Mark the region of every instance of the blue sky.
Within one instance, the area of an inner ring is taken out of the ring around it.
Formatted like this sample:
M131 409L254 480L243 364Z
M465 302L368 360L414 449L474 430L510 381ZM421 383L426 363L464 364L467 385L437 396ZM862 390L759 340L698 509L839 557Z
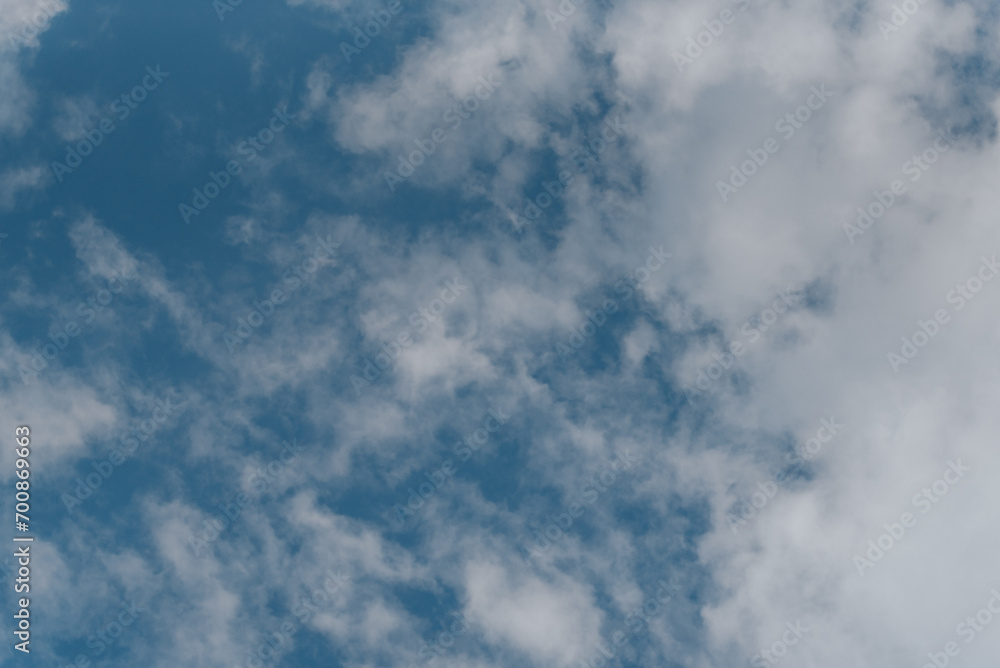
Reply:
M992 666L1000 641L987 620L996 580L996 311L998 44L993 2L811 3L677 1L425 3L312 0L150 3L0 0L0 433L12 443L16 425L32 427L32 653L2 646L0 664L49 666L636 667L926 665L942 655L965 667ZM14 448L3 450L1 509L13 515ZM13 609L12 562L0 560L5 610Z

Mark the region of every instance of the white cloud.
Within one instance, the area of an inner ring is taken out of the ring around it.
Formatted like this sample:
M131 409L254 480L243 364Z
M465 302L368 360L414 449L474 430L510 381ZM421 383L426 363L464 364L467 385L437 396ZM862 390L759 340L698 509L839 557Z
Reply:
M22 48L39 48L39 35L50 27L52 18L68 9L68 4L62 0L49 0L43 3L32 0L1 0L0 5L0 78L0 132L18 134L24 131L31 123L30 113L36 96L25 84L21 76L17 62L17 54Z
M666 4L632 0L602 11L586 4L553 31L541 10L518 3L427 7L431 37L403 46L396 70L346 86L324 60L304 76L308 113L326 123L331 142L372 165L390 166L440 122L443 111L491 72L504 72L504 83L413 177L418 188L455 187L484 210L455 221L433 220L400 241L373 220L309 216L307 232L333 235L344 251L232 356L221 338L262 294L239 288L261 272L277 281L313 241L287 233L290 207L230 220L223 232L242 260L213 285L198 268L179 276L89 218L71 227L70 236L85 281L126 266L139 277L138 297L170 323L181 347L205 365L209 378L175 455L236 479L267 457L248 443L274 439L266 400L300 402L318 443L276 488L269 512L247 511L245 530L219 542L219 558L196 564L182 545L208 511L192 506L183 482L172 480L142 498L157 551L194 613L176 601L164 611L182 620L168 629L186 666L240 660L254 635L282 621L262 608L276 590L287 603L322 577L320 564L340 563L362 582L309 622L360 664L411 662L433 622L419 619L392 591L403 584L448 600L479 618L475 641L442 658L442 665L573 665L665 572L678 571L694 594L632 647L639 665L659 665L679 654L688 666L738 665L779 640L790 622L810 627L786 658L798 665L918 665L952 637L956 624L983 605L996 581L995 432L998 282L988 283L960 310L947 296L1000 248L996 227L998 161L996 86L963 59L975 53L997 68L996 25L983 4L927 2L886 41L876 24L891 8L867 4ZM13 410L62 415L44 431L57 452L82 456L85 441L110 432L120 412L109 388L85 389L95 373L53 373L35 395L0 397ZM455 454L444 445L493 405L517 406L519 424L432 498L402 539L381 523L390 504L407 496L411 481ZM642 463L627 486L615 487L532 571L516 552L534 521L568 498L620 447L632 448ZM615 103L630 125L626 137L580 175L544 222L516 237L507 215L537 189L535 171L562 170ZM349 378L456 274L474 285L358 396ZM804 444L830 415L847 425L800 476L779 491L735 534L725 514L783 465L789 446ZM607 293L623 308L572 360L561 360L553 350ZM906 512L918 512L918 523L862 577L852 559ZM885 215L850 244L842 227L897 178L908 186ZM715 186L770 137L781 137L780 149L725 203ZM952 318L897 374L885 358L940 308ZM734 340L748 348L702 395L684 404L682 389ZM652 243L675 256L627 299L614 291L615 280L639 266ZM681 72L672 58L725 7L737 17ZM912 499L960 458L973 470L922 515ZM787 139L775 125L823 84L834 95ZM960 137L914 180L905 165L933 145L938 128L954 128ZM769 306L787 288L806 302L752 338ZM996 635L985 633L962 652L968 666L996 657ZM374 166L343 191L389 197ZM383 507L347 517L347 491L376 498ZM128 342L126 332L108 334L111 344ZM6 340L9 356L30 354ZM21 284L17 300L36 288Z
M598 635L599 617L590 606L591 595L587 588L566 578L555 584L549 584L534 578L523 578L506 572L502 567L495 564L473 561L467 567L466 572L469 600L468 611L480 619L488 639L494 642L507 644L527 654L533 662L559 666L570 666L581 648L588 649Z
M9 209L13 206L20 192L40 189L47 180L48 171L44 166L36 165L36 166L13 169L0 173L0 209Z

